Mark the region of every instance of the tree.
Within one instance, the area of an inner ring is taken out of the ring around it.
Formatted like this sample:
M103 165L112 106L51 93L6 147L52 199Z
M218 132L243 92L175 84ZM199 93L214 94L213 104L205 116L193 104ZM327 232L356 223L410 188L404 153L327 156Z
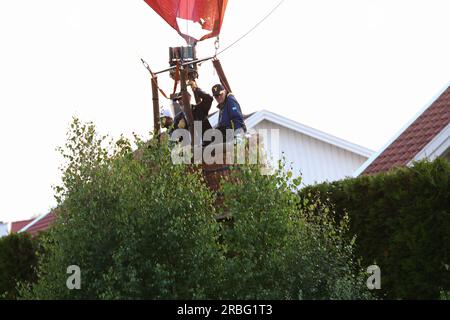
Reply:
M67 161L62 170L63 186L56 188L59 205L59 215L44 244L47 253L39 262L39 279L36 284L21 291L23 299L74 299L78 298L99 299L163 299L296 298L364 298L362 291L365 283L352 259L352 245L343 241L341 235L345 227L337 228L331 223L327 206L314 202L310 210L298 211L298 201L305 201L292 192L286 175L262 176L257 167L242 165L230 181L224 181L222 191L225 198L224 208L214 208L215 194L209 190L196 166L172 165L169 146L156 144L155 139L145 143L136 137L137 151L133 152L129 141L122 137L115 143L97 135L93 123L83 124L74 118L65 147L60 150ZM81 273L81 290L69 290L66 285L68 266L79 266ZM231 223L220 224L214 219L221 210L229 210L233 216ZM313 217L313 211L322 213L320 217Z
M13 234L0 238L0 298L9 299L15 299L17 296L16 284L20 282L33 282L37 279L35 269L37 265L38 259L39 244L37 239L33 239L29 234L23 233L18 234Z
M223 241L226 255L225 266L226 279L223 290L226 297L236 299L353 299L370 298L361 269L353 256L353 242L343 240L348 230L348 221L343 219L338 226L334 221L330 204L323 203L314 199L302 198L293 192L300 185L301 179L291 179L291 172L286 173L281 163L275 175L262 175L259 166L242 166L233 174L232 179L224 183L224 209L233 216L232 227L225 228L223 232Z

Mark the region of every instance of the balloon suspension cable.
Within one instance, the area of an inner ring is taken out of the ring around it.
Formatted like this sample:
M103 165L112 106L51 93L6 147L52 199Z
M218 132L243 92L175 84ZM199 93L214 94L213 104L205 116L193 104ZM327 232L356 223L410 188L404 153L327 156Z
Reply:
M205 58L201 59L198 59L193 61L187 62L180 64L180 66L187 66L193 64L201 63L212 59L215 57L213 56ZM172 66L172 67L153 73L156 75L170 71L176 69L176 66Z
M220 45L220 41L219 37L216 38L215 45L215 52L214 56L185 63L181 64L181 66L186 66L192 64L204 62L209 60L216 59L218 55L220 55L221 54L235 45L247 36L257 28L275 12L285 1L286 0L281 0L275 7L258 22L248 31L228 46L222 50L218 52ZM167 72L172 70L176 68L176 66L174 66L167 69L162 70L154 73L155 76L159 74Z
M159 86L157 82L157 73L152 72L152 71L149 65L146 61L141 58L140 58L142 63L147 70L148 70L150 74L152 79L152 83L154 83L159 91L163 96L164 98L169 99L169 98L166 94Z
M217 58L219 47L220 49L220 39L218 35L214 43L215 51L214 59L216 56Z
M272 10L257 23L248 31L235 41L225 48L216 54L217 55L218 55L224 52L236 44L240 41L247 36L266 20L282 5L285 0L281 0Z
M144 66L150 73L153 79L155 76L155 75L152 71L149 65L146 61L141 58L140 58L142 63Z

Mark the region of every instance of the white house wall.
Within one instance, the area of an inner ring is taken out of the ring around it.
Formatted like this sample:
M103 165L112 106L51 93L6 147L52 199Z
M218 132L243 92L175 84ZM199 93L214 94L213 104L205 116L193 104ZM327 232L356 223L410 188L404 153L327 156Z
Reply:
M301 171L304 185L307 185L321 182L338 180L349 176L367 160L367 158L314 138L266 120L264 120L252 127L256 130L263 129L268 129L268 140L265 147L273 154L284 154L287 165L292 164L294 176L298 176ZM275 143L271 140L270 129L279 129L279 144L278 149ZM278 160L274 158L274 163Z
M6 236L8 233L8 229L6 224L0 222L0 237Z

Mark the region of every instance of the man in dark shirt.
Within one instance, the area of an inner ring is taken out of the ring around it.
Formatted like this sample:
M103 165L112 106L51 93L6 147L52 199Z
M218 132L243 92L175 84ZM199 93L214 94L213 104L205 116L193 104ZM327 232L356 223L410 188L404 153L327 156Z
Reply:
M212 127L208 119L208 115L212 105L213 97L200 89L197 85L195 81L189 81L189 84L191 87L195 96L195 98L198 103L194 105L191 105L192 112L194 121L202 121L202 128L201 137L203 138L204 134L207 130L212 129ZM175 128L181 128L189 130L189 124L186 116L184 112L180 112L175 116L174 122ZM182 94L178 93L173 99L182 105ZM189 104L191 104L191 96L188 92L189 100Z

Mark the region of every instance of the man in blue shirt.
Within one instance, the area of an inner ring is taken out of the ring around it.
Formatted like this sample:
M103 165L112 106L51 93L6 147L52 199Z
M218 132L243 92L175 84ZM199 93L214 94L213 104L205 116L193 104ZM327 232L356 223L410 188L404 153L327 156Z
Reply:
M212 87L212 93L218 104L219 112L219 118L217 127L222 133L226 138L226 130L230 129L234 130L235 134L238 132L246 132L247 130L245 124L243 115L240 106L238 102L232 93L228 93L226 89L221 84L217 84Z

